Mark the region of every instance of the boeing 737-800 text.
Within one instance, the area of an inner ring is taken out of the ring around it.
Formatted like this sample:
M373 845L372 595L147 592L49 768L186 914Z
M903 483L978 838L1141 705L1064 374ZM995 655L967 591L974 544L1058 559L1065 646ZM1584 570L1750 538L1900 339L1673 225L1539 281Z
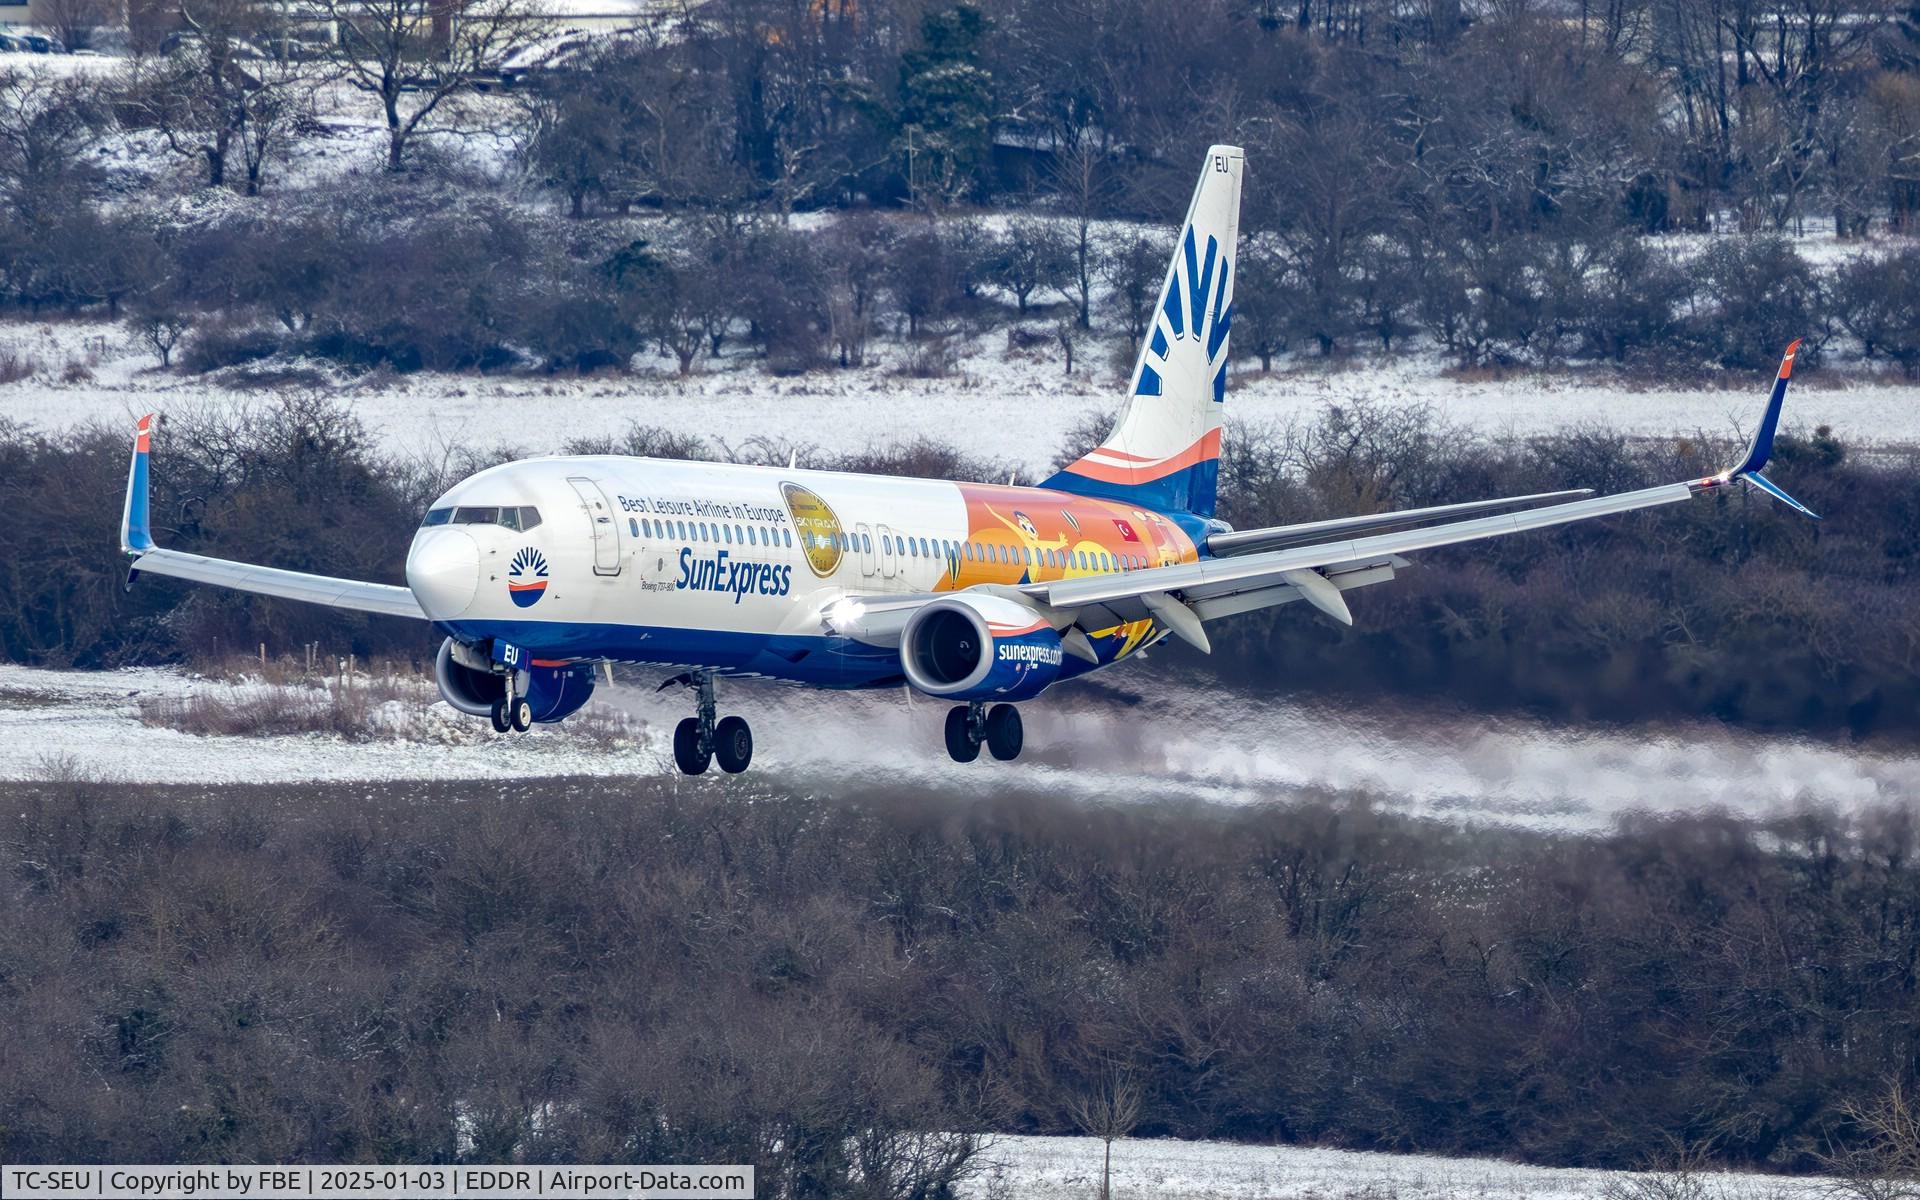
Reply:
M436 678L447 702L504 732L564 719L589 699L600 663L666 666L696 692L696 712L677 727L673 751L681 771L744 770L752 756L752 733L739 716L716 717L715 678L757 677L835 689L905 686L951 702L945 743L953 759L1016 758L1024 741L1018 707L1055 684L1125 660L1169 636L1207 651L1209 621L1297 600L1351 624L1344 592L1391 579L1411 552L1717 494L1742 481L1812 517L1764 475L1797 347L1789 347L1748 451L1736 465L1706 478L1597 498L1580 489L1236 532L1213 516L1232 311L1243 151L1218 145L1208 151L1118 423L1104 443L1036 488L611 456L537 458L494 467L462 481L431 506L414 538L401 586L324 577L161 549L153 541L147 497L152 414L139 420L121 528L133 575L153 574L428 622L442 635Z

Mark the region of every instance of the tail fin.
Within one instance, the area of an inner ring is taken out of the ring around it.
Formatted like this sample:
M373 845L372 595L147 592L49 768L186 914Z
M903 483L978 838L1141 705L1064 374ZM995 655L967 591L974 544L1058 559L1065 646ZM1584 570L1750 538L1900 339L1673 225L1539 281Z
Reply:
M1161 292L1163 297L1133 373L1128 404L1115 428L1099 447L1048 480L1045 486L1077 494L1124 500L1149 509L1209 516L1214 513L1244 153L1239 147L1219 145L1210 147Z

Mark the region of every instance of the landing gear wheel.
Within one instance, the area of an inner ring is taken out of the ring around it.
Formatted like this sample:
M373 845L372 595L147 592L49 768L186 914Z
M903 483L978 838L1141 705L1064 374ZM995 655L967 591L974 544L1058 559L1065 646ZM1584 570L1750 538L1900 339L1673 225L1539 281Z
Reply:
M965 763L974 761L979 757L980 743L974 736L971 723L969 705L959 705L950 709L945 722L945 736L948 753L955 762Z
M986 722L986 741L993 758L1003 761L1014 760L1020 753L1024 742L1023 724L1018 710L1013 705L999 704L989 710Z
M515 698L508 708L507 717L513 729L523 733L529 731L533 722L530 704L525 698Z
M673 751L676 764L682 773L689 776L704 774L711 762L711 751L701 745L699 718L690 717L682 720L676 727L673 739Z
M724 772L731 774L738 774L747 768L752 758L753 740L749 725L744 719L738 716L729 716L719 721L714 730L713 739L713 757Z
M490 719L495 733L505 733L511 728L505 700L497 700L492 703L490 710Z

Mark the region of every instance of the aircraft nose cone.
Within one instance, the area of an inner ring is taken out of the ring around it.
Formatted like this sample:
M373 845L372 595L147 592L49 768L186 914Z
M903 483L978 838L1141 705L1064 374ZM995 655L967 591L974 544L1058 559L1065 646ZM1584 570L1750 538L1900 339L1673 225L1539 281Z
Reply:
M443 620L457 617L469 607L477 592L480 570L480 552L476 541L463 530L442 527L424 530L417 535L410 550L405 572L408 584L429 620Z

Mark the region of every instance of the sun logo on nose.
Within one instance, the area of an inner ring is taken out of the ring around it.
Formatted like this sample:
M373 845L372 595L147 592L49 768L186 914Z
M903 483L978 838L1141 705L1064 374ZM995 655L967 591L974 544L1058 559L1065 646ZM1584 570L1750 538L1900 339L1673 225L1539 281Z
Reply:
M534 547L523 547L510 562L507 577L508 594L518 607L530 607L541 598L548 584L548 567L543 555Z

